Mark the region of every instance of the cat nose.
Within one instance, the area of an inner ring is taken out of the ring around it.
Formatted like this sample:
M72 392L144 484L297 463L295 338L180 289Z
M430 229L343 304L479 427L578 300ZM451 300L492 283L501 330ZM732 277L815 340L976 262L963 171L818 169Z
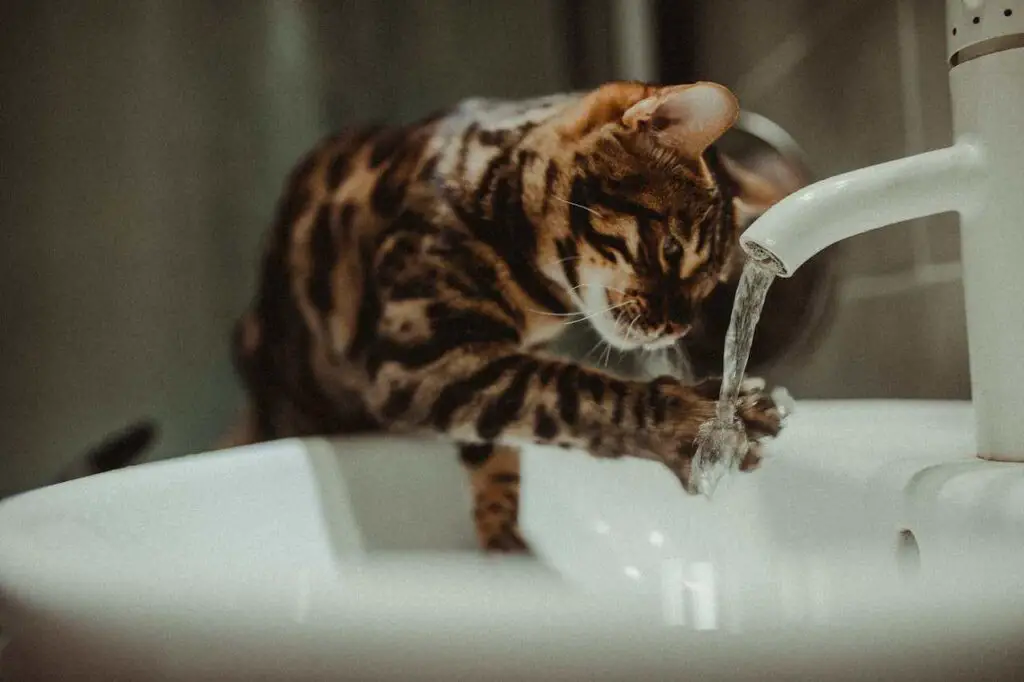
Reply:
M628 320L633 319L644 317L645 310L637 300L633 299L622 304L622 317Z
M674 322L667 322L665 331L667 335L677 336L681 338L686 336L691 331L692 325Z

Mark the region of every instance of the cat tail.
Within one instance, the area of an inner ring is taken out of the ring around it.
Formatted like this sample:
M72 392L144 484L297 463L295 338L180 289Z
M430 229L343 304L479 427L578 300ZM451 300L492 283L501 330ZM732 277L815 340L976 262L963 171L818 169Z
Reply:
M137 422L111 435L79 456L59 473L53 482L61 482L123 468L137 463L158 437L158 427L154 421L146 419Z

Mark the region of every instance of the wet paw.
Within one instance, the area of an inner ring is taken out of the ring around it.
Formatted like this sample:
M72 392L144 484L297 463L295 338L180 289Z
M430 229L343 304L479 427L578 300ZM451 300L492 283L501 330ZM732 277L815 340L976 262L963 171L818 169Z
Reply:
M721 377L712 377L703 380L693 385L693 389L702 397L713 400L717 400L720 395L722 383ZM740 384L739 396L743 397L748 395L764 393L767 387L767 383L764 379L757 377L747 377Z
M761 392L749 392L740 396L737 405L737 414L743 422L749 438L754 441L767 437L776 437L783 427L784 416L782 411L771 396Z
M748 377L741 383L737 404L737 414L743 422L749 438L754 441L767 437L776 437L783 427L787 410L780 407L768 392L766 380L756 377ZM693 388L704 398L717 400L721 389L721 378L713 378L701 382Z

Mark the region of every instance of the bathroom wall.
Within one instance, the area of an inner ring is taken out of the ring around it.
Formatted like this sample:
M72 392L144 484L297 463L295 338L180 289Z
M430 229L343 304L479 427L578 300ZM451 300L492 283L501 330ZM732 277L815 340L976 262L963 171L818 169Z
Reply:
M568 88L571 63L566 50L564 3L541 0L490 3L455 0L347 1L221 0L81 0L59 3L5 0L0 6L0 402L0 495L40 484L62 464L105 435L139 417L157 418L163 433L154 458L209 448L240 406L227 349L228 329L251 295L260 240L285 172L299 153L325 132L366 118L406 119L470 94L523 95Z
M770 117L792 133L807 151L817 174L824 176L949 144L952 136L945 52L944 3L933 0L754 0L717 0L698 3L698 69L700 76L733 86L744 107ZM813 356L794 358L774 374L799 397L967 398L970 392L960 271L958 222L955 215L942 215L868 233L837 246L840 275L839 301L828 333Z

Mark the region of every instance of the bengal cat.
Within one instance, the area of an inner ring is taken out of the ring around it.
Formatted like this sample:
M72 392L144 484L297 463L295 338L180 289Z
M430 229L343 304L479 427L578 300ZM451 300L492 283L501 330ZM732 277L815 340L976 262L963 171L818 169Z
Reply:
M668 87L620 82L588 92L514 102L474 100L406 127L373 127L344 133L322 142L291 172L268 243L257 297L236 328L234 353L251 401L247 441L317 434L435 431L456 440L472 483L479 540L488 550L513 551L525 548L516 526L519 483L517 445L538 443L585 449L596 457L638 456L663 462L687 487L697 428L714 413L717 382L688 386L669 376L646 382L622 378L544 353L543 347L575 320L588 320L608 344L620 349L656 349L677 343L698 317L702 301L734 271L742 213L759 210L759 182L716 152L712 144L735 122L739 106L728 89L710 82ZM758 462L757 440L777 434L781 418L771 399L755 387L740 398L738 409L753 445L746 468Z

